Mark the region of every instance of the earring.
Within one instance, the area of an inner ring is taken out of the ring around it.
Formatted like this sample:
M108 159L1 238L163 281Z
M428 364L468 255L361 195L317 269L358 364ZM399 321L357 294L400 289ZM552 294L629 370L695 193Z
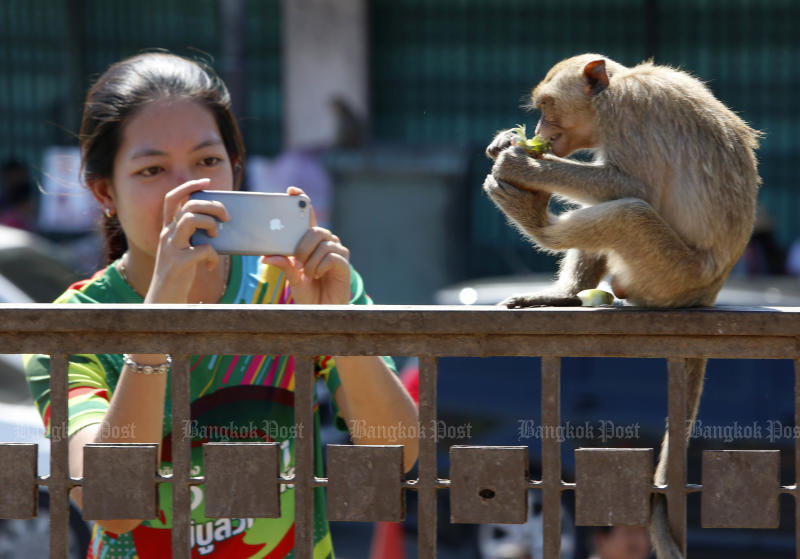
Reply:
M105 207L103 211L105 216L110 219L115 213L113 209L109 207Z

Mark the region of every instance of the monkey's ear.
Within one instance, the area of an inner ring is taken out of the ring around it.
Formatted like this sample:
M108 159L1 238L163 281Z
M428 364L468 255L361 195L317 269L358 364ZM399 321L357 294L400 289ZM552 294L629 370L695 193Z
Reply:
M609 85L609 79L605 65L605 60L601 59L590 62L584 67L583 73L586 81L585 92L589 97L597 94L604 90Z

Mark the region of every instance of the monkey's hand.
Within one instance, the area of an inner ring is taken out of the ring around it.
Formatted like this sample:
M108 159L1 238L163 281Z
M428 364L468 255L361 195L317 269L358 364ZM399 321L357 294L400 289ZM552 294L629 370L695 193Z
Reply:
M516 144L519 138L519 136L516 128L499 132L486 149L486 156L493 160L496 160L499 154L507 148Z
M576 294L572 294L559 286L557 285L541 291L523 294L514 294L498 304L511 308L521 308L551 306L582 306L582 301Z
M550 222L550 217L548 211L548 206L551 194L543 191L523 190L512 185L495 179L492 175L488 175L483 185L483 190L501 211L521 228L523 232L541 244L543 244L542 231Z
M496 158L492 170L492 175L497 179L525 189L535 190L540 183L543 187L549 181L547 176L548 170L547 161L552 155L544 155L540 158L534 158L528 155L522 147L513 146L502 151Z

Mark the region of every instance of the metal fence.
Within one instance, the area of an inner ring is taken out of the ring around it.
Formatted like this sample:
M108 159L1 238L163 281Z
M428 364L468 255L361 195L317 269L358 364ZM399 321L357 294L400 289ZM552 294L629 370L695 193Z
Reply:
M158 475L155 445L93 445L87 449L84 479L69 478L66 438L52 437L50 477L36 477L34 445L0 443L0 518L30 518L36 514L36 485L48 486L51 502L51 558L66 556L69 490L83 485L84 513L90 517L142 518L156 516L155 487L160 481L173 484L173 557L189 557L190 486L205 484L208 516L274 517L280 514L276 498L280 484L294 484L296 504L296 558L312 558L314 487L326 487L328 520L402 520L405 490L417 491L419 512L419 558L437 557L437 491L450 491L451 523L524 523L529 489L543 492L544 558L559 557L562 493L574 491L577 525L647 524L652 494L666 494L671 530L685 548L687 494L701 491L703 527L777 528L779 495L798 496L798 485L781 486L778 471L779 451L714 451L703 454L703 485L686 484L686 444L671 444L667 486L652 485L653 449L577 449L575 483L562 482L560 437L545 435L560 426L560 356L667 357L670 441L686 440L686 357L795 359L795 423L800 425L800 309L748 309L646 310L631 308L506 310L493 307L394 307L347 308L292 305L251 306L1 305L0 310L0 353L46 353L51 355L51 425L67 425L67 366L70 353L170 352L175 357L172 376L172 434L179 433L190 417L188 364L191 354L292 354L296 356L295 420L297 429L296 474L279 476L276 450L270 443L229 443L206 446L204 476L190 474L191 437L173 438L173 474ZM526 447L451 446L450 480L437 477L436 437L421 437L418 479L403 479L402 454L397 447L329 446L327 478L314 477L313 429L302 429L313 424L313 355L420 355L420 425L432 424L437 418L437 356L542 355L542 479L530 479ZM245 464L260 483L220 484ZM795 438L795 473L800 472L800 438ZM91 468L101 462L115 464L114 468ZM800 518L797 514L795 534L800 536Z

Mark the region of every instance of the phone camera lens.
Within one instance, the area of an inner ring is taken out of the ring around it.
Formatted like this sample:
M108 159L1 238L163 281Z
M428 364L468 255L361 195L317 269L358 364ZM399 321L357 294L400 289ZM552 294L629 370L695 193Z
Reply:
M299 207L301 208L305 208L307 204L306 201L302 200L300 200L299 203Z

